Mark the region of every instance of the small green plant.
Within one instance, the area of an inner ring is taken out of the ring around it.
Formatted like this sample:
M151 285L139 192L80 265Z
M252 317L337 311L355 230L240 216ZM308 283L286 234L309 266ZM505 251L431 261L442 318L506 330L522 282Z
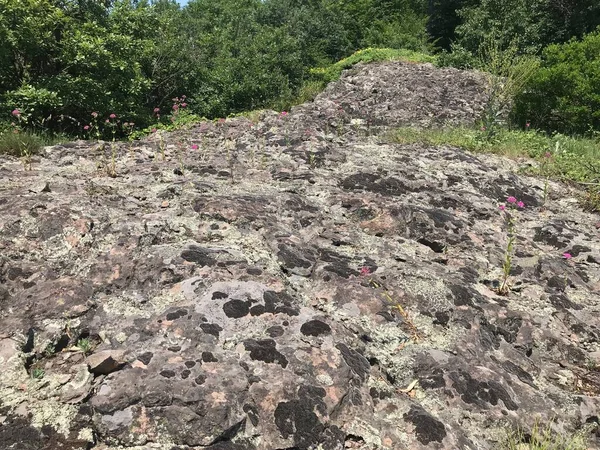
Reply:
M49 343L46 347L44 351L44 355L49 356L47 357L54 355L56 352L56 348L54 343Z
M131 122L124 122L123 125L123 130L127 138L129 145L129 149L128 147L130 157L133 159L133 146L134 140L132 136L134 131L135 123Z
M32 369L31 374L32 378L37 380L42 379L45 375L45 370L39 367L36 367Z
M84 355L89 354L92 348L92 343L90 339L88 338L82 338L77 341L77 347Z
M507 232L508 238L502 268L502 277L500 281L500 285L497 290L498 295L509 295L511 288L509 281L510 274L512 267L512 259L516 242L516 224L517 220L516 215L519 209L521 209L525 206L523 202L518 200L513 196L509 196L506 200L506 205L502 204L499 208L504 212L507 226Z

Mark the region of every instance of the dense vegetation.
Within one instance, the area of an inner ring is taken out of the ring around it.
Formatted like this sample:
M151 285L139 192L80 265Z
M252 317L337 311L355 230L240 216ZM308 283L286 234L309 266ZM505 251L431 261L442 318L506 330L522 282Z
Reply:
M133 122L136 129L172 119L186 122L201 117L214 118L263 107L283 108L311 97L343 67L363 57L388 56L390 51L421 53L420 61L439 52L439 64L488 69L495 66L482 57L482 49L492 41L497 54L510 49L514 57L536 59L535 73L517 96L512 116L514 124L523 127L526 122L542 130L584 134L599 131L600 53L600 3L593 0L505 0L279 0L192 0L183 8L172 0L0 0L0 130L16 128L81 135L94 129L91 113L96 112L100 121L115 113L112 130L124 135L129 130L121 124ZM362 54L344 59L366 47L387 48L386 52ZM502 59L513 63L516 58Z

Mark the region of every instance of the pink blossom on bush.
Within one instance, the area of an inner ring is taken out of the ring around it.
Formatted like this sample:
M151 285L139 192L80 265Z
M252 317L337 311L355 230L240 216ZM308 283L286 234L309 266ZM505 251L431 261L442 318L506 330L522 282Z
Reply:
M86 131L90 129L90 126L88 125L86 125L82 128Z
M520 201L517 204L518 207L520 208L524 208L525 206L524 202Z
M113 113L109 115L110 120L111 119L115 119L117 117L116 114Z
M506 209L506 206L502 204L500 206L499 204L499 209L503 211Z
M20 117L21 113L19 110L20 109L15 109L12 111L12 115L16 117Z
M513 196L509 196L506 201L509 203L513 204L517 203L517 199Z
M96 118L98 115L98 113L97 112L93 112L91 113L92 117Z
M187 102L186 104L185 102L181 104L182 109L183 108L187 107Z
M156 107L155 107L153 111L154 113L158 113L160 110L160 108Z

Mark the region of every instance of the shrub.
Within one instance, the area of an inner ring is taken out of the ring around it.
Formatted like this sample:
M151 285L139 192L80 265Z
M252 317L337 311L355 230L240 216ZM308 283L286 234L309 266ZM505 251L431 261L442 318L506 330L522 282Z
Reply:
M569 134L588 134L595 131L600 131L600 28L597 31L586 36L580 41L573 40L561 45L551 45L545 49L541 68L529 81L524 92L518 96L513 114L516 123L524 123L529 120L535 128Z

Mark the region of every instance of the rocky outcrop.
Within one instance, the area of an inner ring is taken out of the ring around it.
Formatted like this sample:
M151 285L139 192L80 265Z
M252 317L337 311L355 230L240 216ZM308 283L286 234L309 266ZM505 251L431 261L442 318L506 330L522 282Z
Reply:
M600 377L597 369L600 297L599 218L581 211L570 188L551 182L549 201L542 206L544 181L517 174L526 162L471 154L456 148L390 144L384 130L402 124L433 126L475 122L485 103L485 86L478 74L404 63L381 63L353 68L312 102L295 108L286 116L266 111L255 124L242 117L164 135L164 157L157 137L114 148L116 176L106 176L112 164L109 144L104 156L95 144L83 141L47 148L26 172L17 159L3 158L0 169L0 448L65 449L378 449L493 449L509 429L552 419L557 433L589 428L590 448L600 447L597 435ZM517 213L517 242L509 296L496 295L507 238L504 214L497 206L512 194L526 204Z

